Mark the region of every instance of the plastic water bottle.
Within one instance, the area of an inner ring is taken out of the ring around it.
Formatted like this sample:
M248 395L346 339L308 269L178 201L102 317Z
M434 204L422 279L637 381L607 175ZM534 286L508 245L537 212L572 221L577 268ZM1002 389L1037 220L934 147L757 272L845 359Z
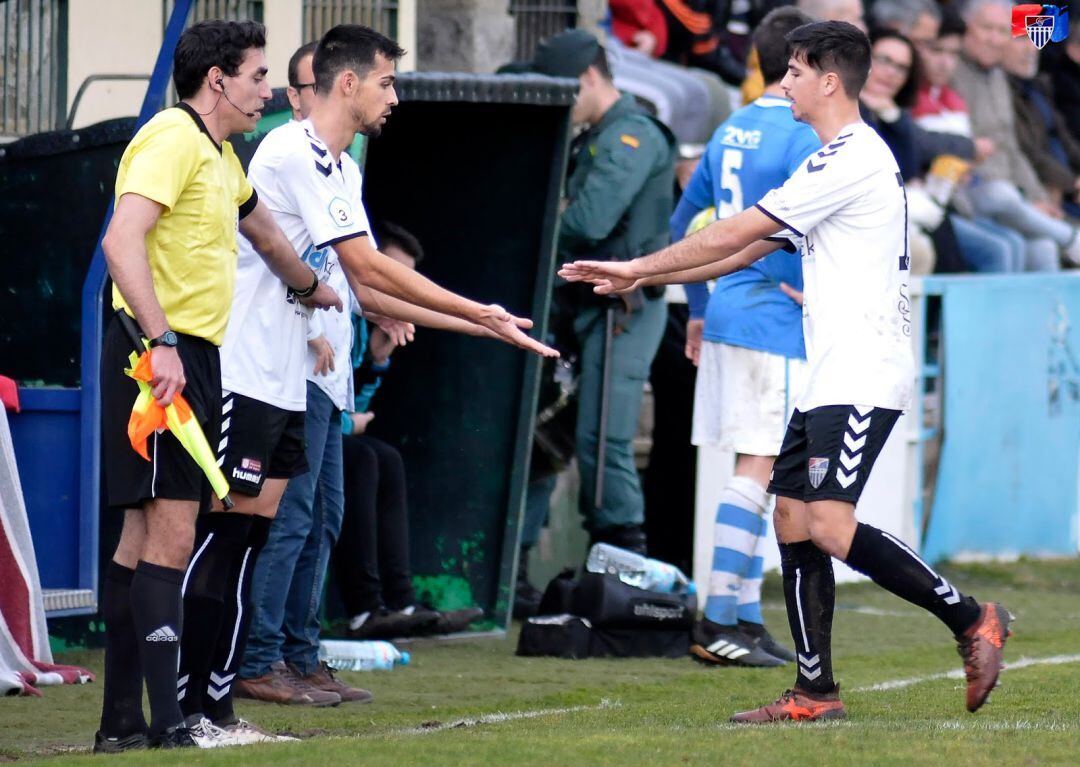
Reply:
M587 558L586 568L591 572L615 575L626 584L646 590L668 593L697 593L694 584L674 565L644 556L618 547L603 543L593 545Z
M392 670L395 665L408 665L411 659L410 654L399 650L389 642L376 640L325 640L320 640L319 658L339 670L359 671L382 670Z

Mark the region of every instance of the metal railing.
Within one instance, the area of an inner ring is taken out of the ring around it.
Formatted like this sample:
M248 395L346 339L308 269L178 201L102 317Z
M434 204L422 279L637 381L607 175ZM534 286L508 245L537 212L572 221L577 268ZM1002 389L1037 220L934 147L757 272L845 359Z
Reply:
M7 0L0 3L0 115L0 135L16 136L55 129L64 121L67 72L67 0Z
M339 24L363 24L393 39L398 37L398 13L399 5L397 0L303 0L302 21L303 21L302 38L306 41L319 39L329 29Z
M515 17L516 35L516 48L515 59L520 60L531 59L540 41L554 34L576 26L577 12L576 0L511 0L509 8L511 14Z

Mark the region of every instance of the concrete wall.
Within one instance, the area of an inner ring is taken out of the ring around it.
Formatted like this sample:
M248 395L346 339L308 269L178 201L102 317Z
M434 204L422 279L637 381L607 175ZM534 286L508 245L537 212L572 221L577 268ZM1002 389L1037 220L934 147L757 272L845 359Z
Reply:
M69 0L68 109L84 79L93 74L151 74L162 40L163 22L161 3L150 0ZM272 87L284 87L287 83L287 63L294 50L306 41L302 40L302 0L272 0L264 3L264 19L268 32L266 53L270 70L269 79ZM110 118L137 114L146 90L146 81L130 82L98 82L89 86L80 103L73 127L80 127ZM399 66L402 71L415 69L417 0L400 0L398 21L399 41L408 53Z

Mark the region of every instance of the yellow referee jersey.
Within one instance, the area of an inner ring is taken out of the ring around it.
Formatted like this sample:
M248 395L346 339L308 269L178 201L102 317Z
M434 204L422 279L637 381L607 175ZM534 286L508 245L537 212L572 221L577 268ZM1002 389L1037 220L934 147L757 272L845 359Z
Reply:
M158 113L137 132L120 160L115 188L117 203L124 194L135 193L159 203L166 208L145 239L155 292L172 330L208 340L216 345L221 345L230 313L237 265L237 235L239 218L253 210L258 199L228 141L220 146L211 138L198 114L185 103ZM113 303L114 309L129 309L114 284Z

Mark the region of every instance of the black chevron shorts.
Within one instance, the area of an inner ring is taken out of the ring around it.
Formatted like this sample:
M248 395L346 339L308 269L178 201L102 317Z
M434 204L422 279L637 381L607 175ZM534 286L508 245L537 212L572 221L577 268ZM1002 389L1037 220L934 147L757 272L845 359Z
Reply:
M778 456L775 462L769 493L805 501L836 500L857 503L874 464L901 413L897 410L853 405L833 405L815 408L806 412L795 410L791 418Z

